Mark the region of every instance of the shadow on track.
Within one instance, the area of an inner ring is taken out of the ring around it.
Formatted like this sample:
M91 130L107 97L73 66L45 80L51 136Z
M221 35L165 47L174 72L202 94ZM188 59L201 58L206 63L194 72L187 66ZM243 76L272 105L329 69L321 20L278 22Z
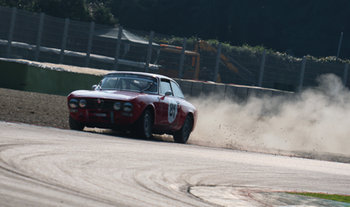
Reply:
M151 139L148 139L142 138L138 136L134 133L130 131L119 131L110 129L94 128L85 127L83 131L84 132L99 134L101 134L115 137L120 138L127 139L140 140L158 142L173 143L173 137L170 135L165 135L167 134L162 135L154 134L153 135Z

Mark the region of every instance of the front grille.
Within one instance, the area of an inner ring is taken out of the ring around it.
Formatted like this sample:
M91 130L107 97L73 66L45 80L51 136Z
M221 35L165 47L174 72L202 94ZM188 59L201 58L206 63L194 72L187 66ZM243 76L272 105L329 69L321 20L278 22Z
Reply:
M113 108L114 101L105 99L87 99L87 108L90 109L97 109L108 110L112 110Z

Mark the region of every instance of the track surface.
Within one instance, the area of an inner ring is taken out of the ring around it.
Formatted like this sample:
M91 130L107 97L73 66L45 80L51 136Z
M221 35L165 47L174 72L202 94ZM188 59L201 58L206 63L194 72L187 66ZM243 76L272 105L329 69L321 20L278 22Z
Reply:
M350 165L348 164L244 152L170 143L162 141L149 141L119 137L88 132L82 132L10 123L0 122L0 206L215 206L208 197L219 190L222 196L224 191L232 196L234 189L238 194L246 194L246 202L250 194L257 191L269 192L284 191L311 191L342 194L350 194ZM267 206L256 199L251 206ZM240 206L249 206L247 202ZM271 202L268 206L274 206Z

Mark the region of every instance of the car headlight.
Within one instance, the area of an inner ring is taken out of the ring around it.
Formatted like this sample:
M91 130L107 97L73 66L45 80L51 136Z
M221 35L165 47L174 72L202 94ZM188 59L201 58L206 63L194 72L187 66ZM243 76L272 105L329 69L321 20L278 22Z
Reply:
M115 102L113 106L114 110L118 110L117 111L121 109L121 103L119 102Z
M87 101L85 99L81 99L79 102L79 106L82 108L85 108L87 105Z
M78 107L78 100L76 99L71 99L69 102L69 107L73 109L74 109Z
M133 107L132 103L129 102L125 102L127 103L124 103L123 107L123 111L126 112L131 112L133 108Z

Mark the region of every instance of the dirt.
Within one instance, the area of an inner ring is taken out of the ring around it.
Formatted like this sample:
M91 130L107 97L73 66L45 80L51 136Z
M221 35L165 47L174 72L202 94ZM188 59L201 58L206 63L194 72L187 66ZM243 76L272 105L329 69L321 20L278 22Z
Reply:
M22 91L0 88L0 121L24 123L42 126L46 126L64 129L69 129L68 120L69 114L65 96L61 96L39 93ZM292 151L294 152L277 150L273 151L269 150L249 150L245 148L240 149L245 150L292 156L314 159L348 163L350 162L349 157L344 155L324 153L319 153L315 151L309 152L302 151L300 152ZM204 146L219 147L212 143L203 143L203 140L199 139L198 136L195 132L190 143ZM92 130L99 133L110 133L112 132L96 129L84 129L87 130ZM159 140L171 140L173 138L163 137Z
M31 92L22 91L0 88L0 120L10 122L18 122L31 124L43 126L47 126L68 129L68 110L66 102L66 96L61 96L53 95Z
M43 126L47 126L66 129L69 128L68 121L68 110L66 102L66 97L62 96L31 92L14 90L2 88L0 88L0 121L15 122L19 122ZM98 75L102 76L112 71L80 67L58 64L38 62L20 59L8 59L0 58L2 60L17 62L44 68L48 68L61 71L69 71L71 72Z

